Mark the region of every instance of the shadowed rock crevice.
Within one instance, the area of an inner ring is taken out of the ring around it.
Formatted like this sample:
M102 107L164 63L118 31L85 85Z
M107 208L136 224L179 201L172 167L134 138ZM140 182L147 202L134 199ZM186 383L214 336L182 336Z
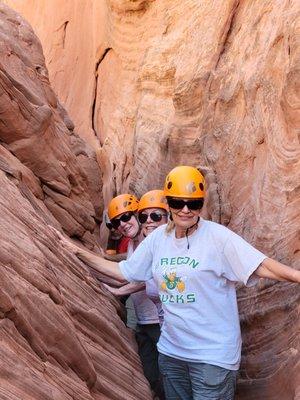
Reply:
M62 45L64 49L65 47L65 43L67 30L67 26L69 22L70 21L66 21L65 23L64 21L63 28L63 36Z
M221 40L219 41L220 45L220 49L217 55L217 59L216 64L214 69L217 69L220 60L223 55L226 51L226 47L232 33L234 26L236 18L236 14L238 13L238 9L240 4L240 0L237 0L233 6L232 10L228 17L228 21L226 21L224 28L224 32L221 36Z
M102 56L100 58L96 63L95 68L95 84L93 100L92 105L92 114L91 118L92 122L92 128L97 138L101 138L101 133L97 131L97 119L95 113L97 101L97 96L99 88L98 89L98 85L99 71L98 73L99 66L106 56L107 54L111 49L112 48L107 48L104 52Z

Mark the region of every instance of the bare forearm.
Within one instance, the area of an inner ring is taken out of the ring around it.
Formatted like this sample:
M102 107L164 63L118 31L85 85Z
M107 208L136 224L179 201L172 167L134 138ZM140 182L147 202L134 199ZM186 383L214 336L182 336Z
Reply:
M76 253L77 257L87 264L93 269L103 274L113 278L119 281L124 281L124 277L120 271L118 263L111 261L105 259L81 248L77 248Z
M116 279L103 274L98 273L98 272L91 268L94 274L92 275L96 276L97 280L103 283L112 286L110 287L119 288L127 284L128 282L127 280L121 279L123 280L118 280Z
M123 296L138 292L145 289L145 284L143 283L129 283L115 290L115 295L119 296Z
M104 258L111 261L118 262L125 260L126 260L127 256L127 253L124 253L120 254L113 254L115 255L106 254L105 253Z
M283 264L271 258L267 258L261 264L256 271L256 274L261 277L266 278L274 279L280 281L284 281L295 282L300 283L300 271L297 270Z

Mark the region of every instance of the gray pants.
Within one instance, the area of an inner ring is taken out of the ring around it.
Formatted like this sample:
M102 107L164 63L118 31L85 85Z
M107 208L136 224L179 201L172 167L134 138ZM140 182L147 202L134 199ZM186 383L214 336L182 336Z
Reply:
M233 400L235 391L237 371L229 370L221 367L203 363L182 361L159 353L159 365L163 380L166 400L203 400L207 399L212 400Z

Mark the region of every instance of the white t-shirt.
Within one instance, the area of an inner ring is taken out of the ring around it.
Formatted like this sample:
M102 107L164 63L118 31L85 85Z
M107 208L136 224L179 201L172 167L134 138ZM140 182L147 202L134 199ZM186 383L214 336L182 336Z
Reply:
M136 318L136 322L141 325L154 324L159 323L158 312L155 304L150 299L146 293L146 289L138 292L131 294L126 304L127 311L131 316L133 311L129 312L130 304L130 300L132 301ZM133 253L133 247L132 242L129 242L127 256L127 260Z
M129 259L120 263L120 268L125 278L129 281L147 281L153 277L158 287L164 313L164 321L158 347L159 352L168 356L184 360L207 363L234 370L238 370L241 354L241 337L235 287L235 282L242 282L246 285L254 284L257 280L250 282L249 278L266 256L254 248L239 236L227 228L215 223L201 219L198 229L189 236L189 250L186 238L176 239L174 231L169 234L165 232L166 225L159 227L143 241Z

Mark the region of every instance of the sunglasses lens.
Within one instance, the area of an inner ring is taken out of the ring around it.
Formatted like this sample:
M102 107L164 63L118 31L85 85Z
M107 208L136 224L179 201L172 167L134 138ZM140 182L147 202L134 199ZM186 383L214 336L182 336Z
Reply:
M120 221L124 222L128 222L131 218L133 214L134 213L129 212L124 214L120 217Z
M167 201L170 208L177 209L181 209L185 206L185 202L182 200L178 199L168 198Z
M114 229L118 229L120 225L121 221L124 222L128 222L131 218L133 214L134 213L129 212L124 214L120 216L122 217L112 219L111 222L111 224Z
M106 222L106 226L110 231L113 227L113 226L111 222Z
M120 225L120 219L115 219L117 218L111 220L111 224L114 229L118 229L118 228Z
M198 210L202 208L203 204L203 200L201 199L197 200L191 200L186 202L187 207L191 210Z
M138 216L138 219L141 224L143 224L147 221L148 217L148 215L144 213L140 213Z
M150 215L150 219L151 217L152 221L157 222L161 221L162 217L162 214L153 212Z

